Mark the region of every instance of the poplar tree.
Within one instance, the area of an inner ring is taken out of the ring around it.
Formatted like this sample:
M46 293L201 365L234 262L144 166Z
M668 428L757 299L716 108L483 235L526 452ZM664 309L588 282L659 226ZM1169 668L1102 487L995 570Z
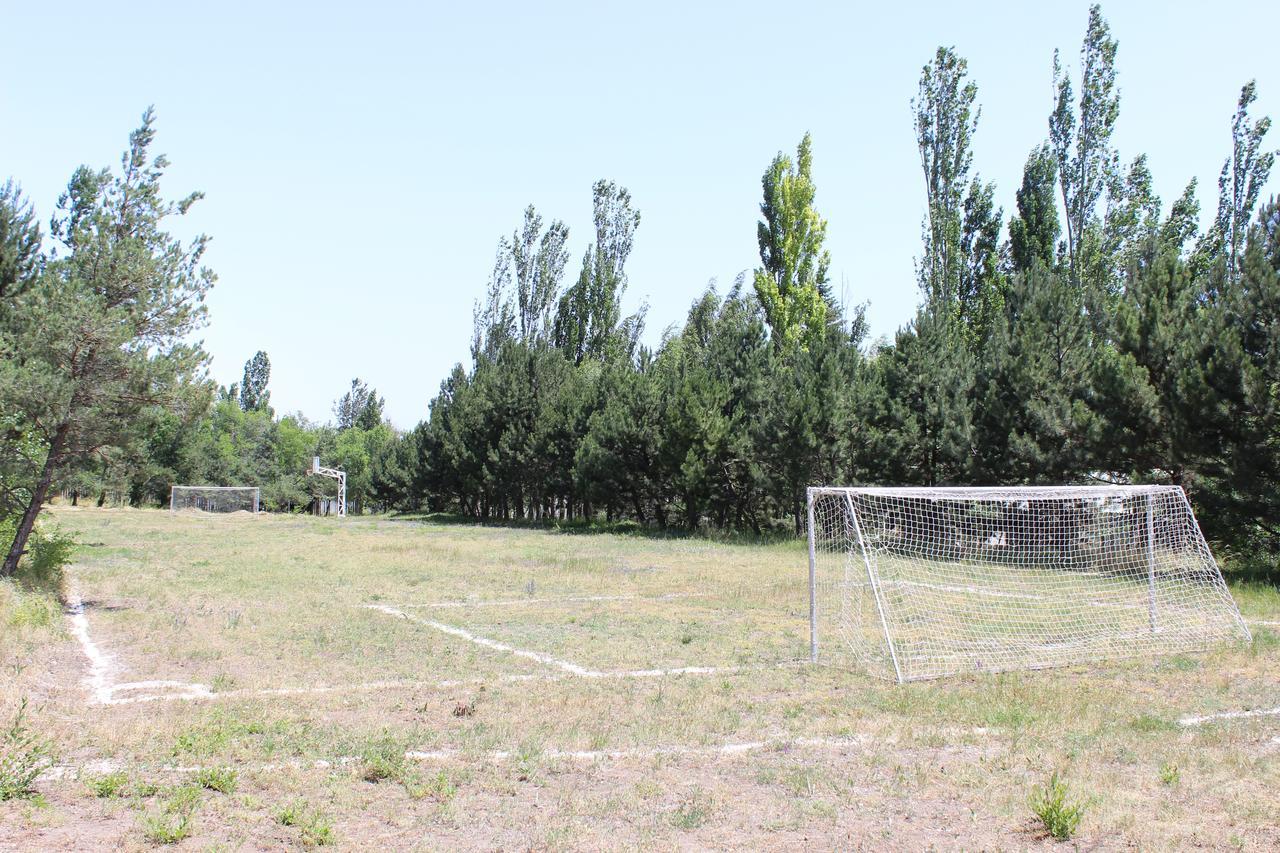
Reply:
M245 365L241 383L239 389L239 399L242 409L246 411L268 411L270 394L267 388L270 376L270 362L266 351L258 351Z
M1118 47L1097 4L1090 7L1086 33L1080 55L1080 99L1075 103L1070 74L1063 68L1057 50L1053 59L1053 83L1056 95L1055 107L1049 117L1050 146L1057 160L1057 170L1065 214L1067 268L1071 284L1082 287L1085 266L1098 243L1098 205L1118 168L1117 157L1109 143L1119 114L1119 93L1116 89L1115 59Z
M816 188L812 178L812 147L810 135L806 133L798 145L795 160L779 151L762 177L763 199L760 208L763 218L756 227L762 267L755 269L753 281L756 296L763 309L775 349L784 352L806 344L824 331L830 303L828 285L829 253L824 247L827 224L814 207Z

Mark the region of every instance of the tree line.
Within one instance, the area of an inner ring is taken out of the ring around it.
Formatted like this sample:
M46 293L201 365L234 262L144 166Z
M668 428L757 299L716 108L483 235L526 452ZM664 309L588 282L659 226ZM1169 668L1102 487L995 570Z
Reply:
M1167 206L1157 195L1145 153L1123 161L1111 140L1120 115L1116 41L1097 6L1091 8L1075 71L1055 52L1045 140L1030 151L1006 222L997 187L972 168L981 115L977 85L955 48L940 47L924 66L912 104L926 206L916 270L921 299L917 314L889 340L869 342L863 307L842 304L833 294L809 136L771 160L761 178L758 267L720 293L714 282L693 299L685 322L646 346L644 310L624 316L627 265L642 219L629 190L603 179L593 186L593 230L573 280L568 227L529 206L512 234L500 238L485 295L475 306L470 359L453 367L418 426L400 434L382 419L382 398L358 380L335 407L336 424L315 425L296 415L276 418L269 405L267 355L251 358L240 385L217 390L203 376L204 353L185 343L213 276L198 265L204 239L179 245L159 225L197 200L161 202L156 183L164 165L149 165L150 113L117 174L77 171L50 230L64 251L46 258L34 214L11 183L0 197L0 318L7 363L0 377L6 435L0 470L0 513L18 520L11 555L21 549L22 527L51 490L153 503L175 482L259 484L269 508L300 509L328 486L301 473L316 453L348 470L353 507L439 510L481 520L625 520L656 528L803 529L804 487L817 483L970 484L1166 482L1187 487L1211 536L1243 553L1275 554L1280 536L1280 205L1261 197L1276 156L1264 146L1270 119L1251 117L1255 83L1239 92L1212 220L1203 231L1195 179ZM125 345L103 350L72 321L49 351L28 348L33 325L46 324L61 293L93 296L84 311ZM133 263L141 274L111 277Z

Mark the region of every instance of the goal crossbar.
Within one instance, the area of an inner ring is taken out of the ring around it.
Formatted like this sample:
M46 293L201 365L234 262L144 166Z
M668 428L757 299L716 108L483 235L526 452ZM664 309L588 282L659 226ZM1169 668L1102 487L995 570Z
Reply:
M910 487L814 487L807 490L811 656L836 663L844 658L876 675L902 682L964 673L1052 667L1125 656L1195 651L1222 642L1251 640L1181 488L1172 486L1081 486L916 488Z

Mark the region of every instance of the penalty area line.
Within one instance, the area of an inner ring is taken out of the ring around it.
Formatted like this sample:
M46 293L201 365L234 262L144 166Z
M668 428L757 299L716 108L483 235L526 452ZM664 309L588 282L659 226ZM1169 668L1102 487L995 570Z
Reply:
M361 606L381 613L421 624L484 647L532 660L545 665L554 667L578 677L596 679L660 677L685 674L714 674L736 672L741 667L698 666L611 671L594 670L538 652L519 648L488 638L477 635L458 627L420 617L386 605L368 604Z
M456 608L466 609L476 607L515 606L529 604L583 603L643 600L658 601L684 598L705 597L706 593L669 593L654 596L632 595L633 594L559 597L484 600L476 601L453 601L401 604L403 608L441 609Z
M1198 726L1206 723L1271 716L1280 716L1280 707L1268 709L1258 709L1222 712L1198 716L1186 716L1178 720L1179 725L1186 727Z
M805 737L725 742L708 746L666 745L644 748L581 750L544 749L535 754L542 759L589 762L604 761L639 760L668 757L729 757L764 751L786 752L797 749L821 750L860 747L877 741L868 734L839 738ZM451 748L426 750L408 750L402 754L406 760L426 763L456 761L508 761L525 757L527 753L511 750L474 751ZM237 769L243 771L274 772L287 769L330 769L357 764L363 760L357 756L341 756L331 759L301 760L255 764L236 764ZM100 774L127 769L126 763L108 759L77 765L60 765L47 769L41 777L49 780L74 779L86 772ZM213 766L195 765L155 768L178 774L195 773Z

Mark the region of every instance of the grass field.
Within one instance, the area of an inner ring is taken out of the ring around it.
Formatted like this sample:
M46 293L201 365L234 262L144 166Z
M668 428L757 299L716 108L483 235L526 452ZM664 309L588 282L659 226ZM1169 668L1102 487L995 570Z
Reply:
M1256 642L1201 654L894 686L841 667L809 665L807 564L803 543L751 544L455 525L392 519L171 515L157 511L59 508L52 515L79 540L66 615L35 595L0 585L0 725L8 727L25 697L32 728L52 744L54 765L36 783L37 796L0 801L0 850L136 848L171 842L190 849L370 848L1023 848L1056 845L1028 803L1056 772L1084 813L1074 840L1084 848L1280 848L1280 594L1270 586L1232 587Z

